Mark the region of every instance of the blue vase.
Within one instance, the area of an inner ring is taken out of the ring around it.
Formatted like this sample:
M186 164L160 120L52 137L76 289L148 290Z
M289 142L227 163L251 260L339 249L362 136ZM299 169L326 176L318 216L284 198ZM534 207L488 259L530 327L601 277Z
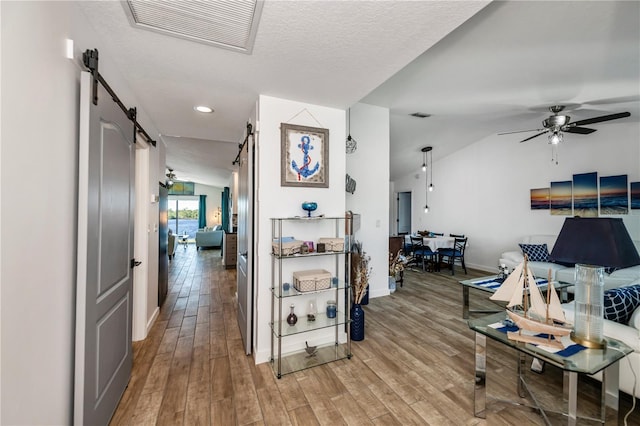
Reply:
M351 308L351 339L354 341L360 341L364 340L365 334L365 313L360 304L354 304Z

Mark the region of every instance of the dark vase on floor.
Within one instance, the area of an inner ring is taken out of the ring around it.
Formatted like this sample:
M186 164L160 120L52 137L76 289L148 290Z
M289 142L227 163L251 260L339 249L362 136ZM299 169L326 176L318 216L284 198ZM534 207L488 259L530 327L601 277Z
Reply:
M365 313L360 304L354 304L351 308L351 339L354 341L360 341L364 340L365 334Z

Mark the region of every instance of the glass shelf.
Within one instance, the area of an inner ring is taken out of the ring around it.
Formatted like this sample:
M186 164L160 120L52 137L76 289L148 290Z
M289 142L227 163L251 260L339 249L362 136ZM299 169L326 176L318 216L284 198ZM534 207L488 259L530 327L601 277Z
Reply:
M338 217L326 216L321 215L319 216L310 216L312 217L304 216L285 217L277 218L272 218L269 220L276 221L306 221L329 220L346 220L346 218L342 216Z
M330 292L328 291L344 290L348 288L344 282L339 282L338 287L330 287L326 289L310 291L306 291L302 292L295 289L293 285L294 284L290 284L290 289L285 291L282 287L274 288L272 286L271 290L274 296L278 298L283 298L314 294L321 293ZM280 292L277 291L280 290Z
M271 293L271 316L269 325L272 331L271 338L271 361L277 377L293 372L345 358L351 358L351 345L349 323L350 292L349 275L344 272L350 269L350 250L352 237L347 235L351 218L330 216L310 216L303 215L294 217L271 218L272 233L270 250L272 268L270 289ZM331 277L331 287L316 290L317 286L309 286L313 291L297 291L289 279L290 267L295 266L286 259L302 259L310 259L300 263L308 268L312 265L329 273ZM291 326L285 321L289 313L288 305L293 304L299 306L309 302L307 295L313 298L335 300L337 307L343 307L342 312L336 312L335 318L327 318L325 310L321 308L313 321L308 321L304 307L297 313L298 319L296 324ZM304 239L315 243L324 238L336 239L335 245L325 243L325 248L342 247L344 250L289 254L284 254L285 248L290 251L283 238L288 241L291 237L282 237L301 234L306 237L296 239L302 245ZM315 339L314 344L319 346L316 354L310 357L304 349L304 341L309 338ZM286 282L290 283L290 290L284 291L281 286ZM285 345L282 339L289 336L297 336L288 340ZM294 299L301 296L299 303ZM346 339L346 344L338 343ZM314 332L307 337L305 333Z
M281 255L273 253L271 254L276 258L280 259L293 258L309 257L320 256L328 256L346 254L346 251L328 251L326 252L314 252L301 254L301 253L294 254L288 255Z
M346 358L352 358L347 344L340 344L330 343L318 347L315 355L310 356L304 351L283 355L279 361L277 358L272 360L272 367L278 379L283 375L313 367Z
M284 337L316 330L332 327L346 323L346 315L339 310L335 318L329 318L323 313L316 314L315 321L308 321L306 314L297 315L299 319L295 325L289 325L286 320L286 315L284 320L271 323L273 332L276 337ZM279 334L278 327L279 322L281 326L281 334Z

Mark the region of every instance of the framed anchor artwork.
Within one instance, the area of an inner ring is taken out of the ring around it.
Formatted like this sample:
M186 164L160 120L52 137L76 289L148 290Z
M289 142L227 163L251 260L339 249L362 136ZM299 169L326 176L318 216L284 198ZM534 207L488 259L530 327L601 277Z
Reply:
M281 186L291 186L329 188L329 133L328 129L281 123Z

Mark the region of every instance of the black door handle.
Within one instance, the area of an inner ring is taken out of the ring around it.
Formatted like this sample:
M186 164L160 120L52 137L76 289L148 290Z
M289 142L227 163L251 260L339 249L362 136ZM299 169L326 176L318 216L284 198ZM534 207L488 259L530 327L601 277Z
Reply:
M134 257L133 259L130 260L130 268L132 269L137 266L141 265L142 262L140 261L136 261Z

